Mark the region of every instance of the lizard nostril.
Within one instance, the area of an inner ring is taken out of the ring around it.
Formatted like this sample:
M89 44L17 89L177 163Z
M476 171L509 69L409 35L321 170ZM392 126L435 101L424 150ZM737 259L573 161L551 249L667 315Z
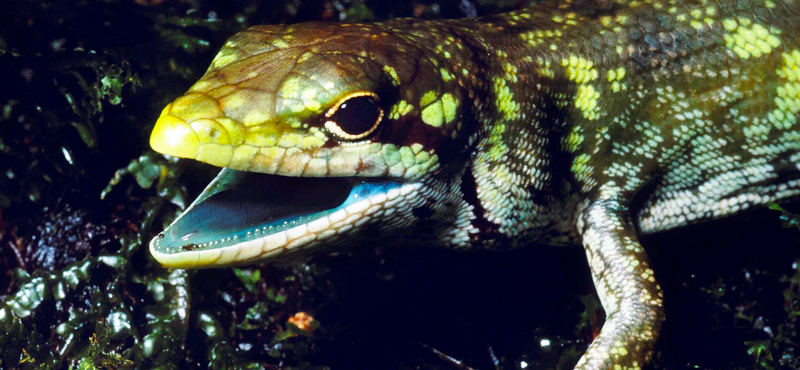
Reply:
M211 143L223 145L230 145L230 138L226 130L219 121L212 119L204 118L190 122L191 128L197 132L199 138L202 143Z

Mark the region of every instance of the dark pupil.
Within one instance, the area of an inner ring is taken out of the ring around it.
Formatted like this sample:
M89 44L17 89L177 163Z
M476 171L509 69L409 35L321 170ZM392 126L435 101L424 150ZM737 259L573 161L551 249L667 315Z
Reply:
M356 97L348 100L340 105L338 110L333 115L332 120L344 131L349 134L356 135L361 134L371 129L374 125L379 116L380 112L379 108L373 98L364 96L366 97Z

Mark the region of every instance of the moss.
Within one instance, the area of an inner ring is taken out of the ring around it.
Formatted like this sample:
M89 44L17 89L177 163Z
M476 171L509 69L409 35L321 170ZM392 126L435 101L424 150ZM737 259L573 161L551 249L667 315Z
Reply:
M791 272L782 274L779 278L779 282L785 287L782 293L784 314L779 316L772 326L770 339L749 340L744 343L756 369L770 370L783 368L792 369L800 368L800 354L798 350L800 346L800 257L799 255L791 265ZM800 229L800 214L792 213L777 205L771 205L771 209L780 212L780 218L784 228L791 229ZM760 318L754 319L747 317L756 327L764 325Z
M203 185L185 187L197 174L184 175L185 164L153 153L146 147L146 138L160 109L201 75L218 47L228 35L248 25L251 17L273 22L293 17L285 6L267 7L256 1L236 1L237 12L210 1L173 3L113 1L9 1L0 6L0 79L14 88L0 94L0 246L0 285L0 368L45 369L80 368L184 368L206 357L215 368L263 366L263 362L231 355L239 352L238 341L224 340L237 330L227 328L237 316L254 323L271 322L271 326L249 325L267 343L287 324L269 315L287 304L271 297L291 271L272 281L274 288L245 292L229 302L229 308L207 311L210 319L191 310L195 275L183 270L165 270L150 259L145 244L186 205L187 193ZM208 333L209 321L226 324L197 348L187 346L198 331ZM292 349L277 351L282 362L291 363ZM206 292L219 298L226 291ZM234 316L253 307L250 315Z

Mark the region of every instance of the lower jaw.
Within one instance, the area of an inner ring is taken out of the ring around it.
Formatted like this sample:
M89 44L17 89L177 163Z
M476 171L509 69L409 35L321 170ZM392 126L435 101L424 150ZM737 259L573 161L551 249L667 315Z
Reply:
M413 191L417 185L386 179L360 178L294 178L242 172L223 169L196 200L163 232L150 243L151 254L161 263L173 267L196 267L245 263L284 251L300 248L337 235L341 235L379 216L403 195Z

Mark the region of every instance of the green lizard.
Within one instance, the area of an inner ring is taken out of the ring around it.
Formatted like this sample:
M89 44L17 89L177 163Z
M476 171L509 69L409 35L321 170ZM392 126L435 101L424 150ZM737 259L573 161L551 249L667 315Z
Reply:
M164 110L153 131L150 145L161 153L202 161L225 168L183 215L150 243L151 254L165 266L192 268L239 264L316 248L368 243L441 245L459 249L499 249L536 244L583 244L598 294L607 316L603 329L576 366L580 369L638 369L648 361L663 318L661 293L637 235L674 228L797 197L800 190L800 0L620 0L613 3L581 4L548 2L529 9L475 19L432 21L403 19L371 24L313 24L259 26L240 32L227 41L202 79Z

